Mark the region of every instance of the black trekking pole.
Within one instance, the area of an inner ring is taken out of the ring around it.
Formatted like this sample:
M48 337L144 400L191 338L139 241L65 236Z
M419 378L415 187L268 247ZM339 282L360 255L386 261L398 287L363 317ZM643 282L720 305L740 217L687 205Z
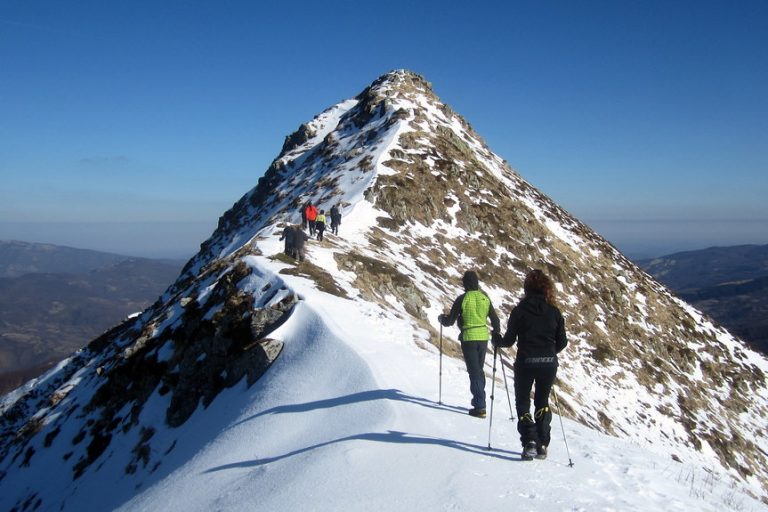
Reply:
M441 397L442 389L442 332L442 322L440 325L439 352L440 350L439 365L439 402L438 400L439 405L442 405Z
M514 411L512 407L511 402L508 385L505 369L504 363L503 352L500 352L501 365L508 401L510 412L510 421L515 419L514 415Z
M561 428L563 435L565 445L569 462L568 466L573 467L575 463L572 462L563 424L561 412L558 399L556 390L554 385L552 389L555 399L555 403L558 411L558 415L560 419Z
M493 360L492 385L491 395L490 396L491 402L489 422L488 446L488 450L491 450L491 432L493 413L494 398L495 384L496 360L497 352L497 347L494 345Z

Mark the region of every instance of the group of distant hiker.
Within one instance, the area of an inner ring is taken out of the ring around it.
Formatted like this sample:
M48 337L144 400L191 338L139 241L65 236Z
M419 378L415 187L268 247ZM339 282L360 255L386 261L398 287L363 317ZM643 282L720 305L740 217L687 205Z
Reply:
M323 209L318 209L316 205L308 201L301 209L301 215L302 223L299 225L289 225L285 227L281 235L280 240L285 242L284 249L284 253L288 256L295 259L300 262L305 260L305 242L314 236L318 241L322 242L324 238L324 233L326 228L327 218ZM330 210L330 223L331 231L334 235L338 235L338 230L341 223L341 213L339 205L333 205ZM309 234L305 233L308 229Z
M471 404L470 415L481 418L486 417L486 403L484 362L489 338L494 348L494 369L498 348L510 347L517 343L517 350L514 366L514 386L517 427L522 445L522 459L546 458L550 438L552 414L549 405L549 398L556 376L558 364L557 354L565 348L567 343L563 317L555 300L555 288L550 278L541 270L534 270L528 273L524 281L524 298L513 308L508 320L506 333L502 336L499 319L487 294L480 290L477 273L469 270L463 275L462 284L465 291L454 302L449 313L439 315L438 320L442 326L451 326L456 322L461 331L459 338L470 382ZM532 416L530 408L530 393L534 388L534 410ZM492 331L486 326L489 319Z

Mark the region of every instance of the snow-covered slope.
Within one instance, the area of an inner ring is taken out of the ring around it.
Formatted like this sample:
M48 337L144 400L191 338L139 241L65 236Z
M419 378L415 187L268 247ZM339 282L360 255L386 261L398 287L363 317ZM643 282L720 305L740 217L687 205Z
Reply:
M256 186L220 219L219 227L155 306L102 336L51 373L2 399L0 504L4 509L253 510L459 509L678 510L760 509L766 494L766 361L638 270L606 242L529 185L486 147L468 124L437 99L427 82L412 73L397 70L382 77L355 98L331 107L288 137L281 153ZM467 416L468 386L452 330L444 332L443 404L438 404L437 316L459 292L459 276L472 266L504 318L519 297L523 274L531 267L545 268L557 281L571 343L563 357L558 390L573 468L556 420L552 454L548 461L518 462L518 442L498 364L493 424ZM310 200L326 210L340 202L344 214L340 236L309 244L308 261L298 265L282 256L277 237L285 223L299 221L299 206Z

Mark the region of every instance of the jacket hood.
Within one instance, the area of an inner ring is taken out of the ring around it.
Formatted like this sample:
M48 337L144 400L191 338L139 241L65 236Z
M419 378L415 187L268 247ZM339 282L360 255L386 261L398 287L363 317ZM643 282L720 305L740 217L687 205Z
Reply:
M468 271L463 275L462 282L465 291L470 291L479 290L479 279L477 275L474 271Z
M541 315L545 313L548 304L544 295L535 293L530 295L525 296L521 302L521 307L528 312L535 315Z

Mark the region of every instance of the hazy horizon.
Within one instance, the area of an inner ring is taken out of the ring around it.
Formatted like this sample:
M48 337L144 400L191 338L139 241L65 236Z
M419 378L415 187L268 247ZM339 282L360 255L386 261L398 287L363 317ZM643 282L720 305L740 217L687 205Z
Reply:
M116 223L100 222L80 223L0 222L0 240L51 244L129 256L164 259L187 259L196 254L200 246L215 230L218 218L209 222ZM633 260L663 256L679 252L704 249L716 246L757 245L767 244L768 220L728 220L722 221L700 220L677 221L667 220L591 220L579 219ZM712 225L729 236L711 237Z

